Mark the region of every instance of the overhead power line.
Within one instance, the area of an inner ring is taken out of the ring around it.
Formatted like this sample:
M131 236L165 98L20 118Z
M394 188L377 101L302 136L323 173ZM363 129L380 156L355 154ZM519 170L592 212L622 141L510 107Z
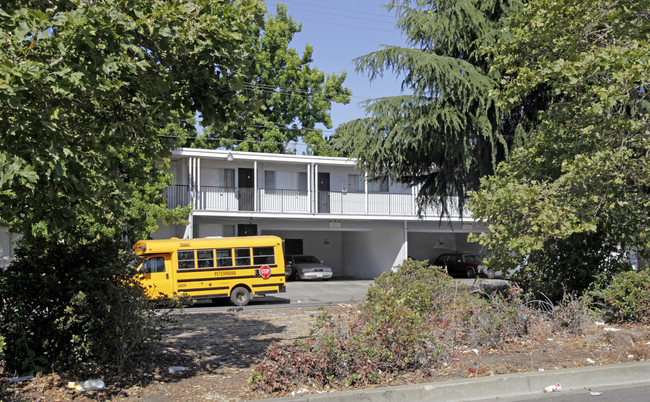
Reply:
M255 84L245 83L243 89L256 90L266 93L280 93L285 92L294 93L298 95L303 97L308 98L314 95L314 92L306 90L284 87L261 84L253 83ZM371 98L359 96L350 95L351 98L356 98L364 100L370 99Z
M307 21L327 25L340 26L378 32L384 32L395 33L396 29L386 29L335 22L319 17L326 15L350 19L366 21L376 23L385 24L389 24L394 28L396 20L394 16L371 13L363 11L339 8L315 4L311 2L281 1L284 3L292 5L288 9L292 16L294 15L293 10L300 10L312 15L315 19L304 18L296 16L294 19L298 22ZM313 10L303 7L312 7L340 11L346 13L359 14L357 15L347 15L339 13L334 13L318 10ZM386 18L386 20L371 19L358 16L359 15L368 16L368 15L382 18ZM299 7L293 6L298 3ZM272 10L267 10L272 14Z
M291 4L298 4L301 6L307 6L316 8L320 8L333 10L364 15L369 15L381 17L386 18L393 18L384 14L374 13L363 11L348 9L341 8L317 4L313 2L309 2L289 0L282 0L282 3Z

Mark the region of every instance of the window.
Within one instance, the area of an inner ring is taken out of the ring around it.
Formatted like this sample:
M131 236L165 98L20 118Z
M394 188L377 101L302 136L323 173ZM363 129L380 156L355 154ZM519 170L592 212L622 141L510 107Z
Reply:
M232 255L232 250L230 249L217 249L216 252L217 263L217 267L231 267L233 266Z
M276 172L274 171L265 171L265 189L269 190L270 189L276 189Z
M190 250L182 251L177 251L178 265L178 269L194 269L195 267L194 250Z
M307 191L307 172L289 172L283 171L279 172L273 171L264 171L265 189L270 190L277 189Z
M302 256L295 256L293 257L294 261L292 261L296 264L319 264L322 262L315 257L315 256L304 255Z
M253 265L274 264L275 262L274 251L274 247L253 247Z
M307 173L305 172L300 172L298 173L297 190L302 191L306 191L307 189Z
M220 174L219 180L220 178L220 186L223 187L227 188L231 188L231 189L235 187L235 171L234 169L230 169L224 168L225 169L220 169L219 176Z
M383 179L374 180L368 182L368 191L371 192L388 192L388 182L387 178L383 178Z
M348 191L353 192L355 192L364 191L364 187L361 176L358 174L349 174L348 177Z
M158 273L165 272L165 266L164 257L152 257L145 261L141 270L146 273Z
M251 265L250 250L250 248L236 248L235 251L235 265L238 266L246 266Z
M214 250L209 250L197 250L197 260L198 268L214 268Z

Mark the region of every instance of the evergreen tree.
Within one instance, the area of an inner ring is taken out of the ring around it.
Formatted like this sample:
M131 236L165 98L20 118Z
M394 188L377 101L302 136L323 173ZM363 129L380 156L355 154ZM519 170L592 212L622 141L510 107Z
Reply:
M349 156L358 158L360 166L373 178L386 177L415 186L420 186L419 201L424 204L436 201L440 202L445 212L449 212L447 202L450 195L458 197L458 211L461 212L467 192L478 187L480 177L492 173L497 162L502 160L514 136L511 125L500 125L500 117L495 103L489 95L496 86L498 75L490 73L491 56L483 51L486 46L494 43L502 27L504 13L518 5L519 0L393 0L386 7L398 14L398 26L408 38L409 47L385 46L381 49L357 59L357 70L366 72L372 80L388 70L403 76L402 89L412 93L368 101L365 105L368 117L352 121L339 127L336 134L339 146L349 152Z

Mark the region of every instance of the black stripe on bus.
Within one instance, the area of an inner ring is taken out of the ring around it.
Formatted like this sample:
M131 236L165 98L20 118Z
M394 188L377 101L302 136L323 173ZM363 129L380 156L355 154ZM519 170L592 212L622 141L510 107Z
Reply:
M216 281L229 280L244 279L248 279L261 278L261 276L255 275L248 275L246 276L234 276L214 277L210 277L191 279L178 279L177 282L180 283L194 282L207 281ZM286 276L283 273L271 275L271 277L282 277Z
M255 284L250 287L256 288L263 287L277 286L281 286L283 284L281 283L271 283L267 284Z
M197 288L181 289L177 290L180 292L191 292L206 291L223 290L227 290L230 288L226 287L220 287L214 288L216 287L212 287L208 288Z
M201 272L224 271L230 270L253 269L258 269L265 265L267 265L271 268L279 267L277 264L264 264L260 265L240 266L219 267L217 268L214 267L204 268L181 268L177 269L177 273L197 272Z

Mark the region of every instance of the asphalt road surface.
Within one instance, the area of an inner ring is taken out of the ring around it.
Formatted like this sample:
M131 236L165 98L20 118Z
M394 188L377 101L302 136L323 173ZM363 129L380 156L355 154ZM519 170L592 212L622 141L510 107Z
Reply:
M311 281L289 281L286 286L287 292L254 298L243 309L256 309L290 307L315 307L335 304L358 304L365 295L369 286L374 282L370 280L339 279L333 279L326 281L317 280ZM186 311L190 313L197 312L226 311L234 307L229 304L228 299L224 298L215 304L206 301L197 303L193 306L187 308Z
M571 390L548 393L541 395L530 395L515 397L502 398L485 400L502 401L532 401L555 402L565 401L572 402L601 402L646 401L650 400L650 384L638 384L622 386L607 387L576 390Z
M286 307L315 307L340 304L357 304L363 299L373 280L343 279L334 278L327 281L316 280L308 281L288 281L287 286L287 291L283 293L254 298L243 308L250 309L279 308ZM228 299L224 298L215 304L208 301L200 301L185 310L190 313L199 312L226 311L235 307L229 304ZM477 279L455 279L459 282L471 287L478 287L488 290L507 285L508 281L479 278Z

